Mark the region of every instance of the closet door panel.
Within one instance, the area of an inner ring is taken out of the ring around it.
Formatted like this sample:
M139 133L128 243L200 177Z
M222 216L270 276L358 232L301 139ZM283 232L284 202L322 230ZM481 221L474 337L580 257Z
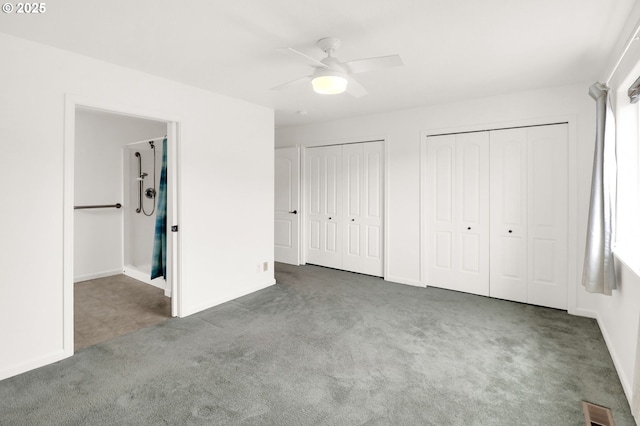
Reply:
M308 233L307 244L307 263L315 264L337 268L342 267L342 237L339 212L341 208L341 189L339 183L341 179L342 167L342 155L340 147L325 147L311 148L307 150L307 172L306 176Z
M458 266L460 278L459 290L482 295L489 295L489 133L485 131L456 135L456 200L457 210L455 214L457 223L456 228L458 235L460 262Z
M490 132L490 161L491 165L490 176L491 229L490 245L490 295L493 297L522 302L527 302L527 141L527 129L510 129Z
M567 197L568 193L567 158L567 126L563 124L528 128L528 169L529 173L528 184L528 223L529 245L528 250L529 276L528 303L562 309L567 309L567 226L568 214Z
M426 241L427 285L448 288L458 279L455 262L454 243L454 230L456 225L454 216L455 200L454 188L455 170L455 135L427 137L426 154L426 166L427 178L426 187L427 197L426 216L427 226Z
M377 226L370 226L367 229L368 234L367 237L368 246L367 244L367 257L374 259L382 259L382 242L381 227Z
M349 248L344 254L343 263L345 270L379 276L383 276L382 251L382 220L383 146L383 142L371 142L344 145L343 149L345 185L345 197L344 202L347 207L345 228L348 234Z
M384 151L383 142L378 142L363 143L363 162L362 214L361 219L362 223L361 232L364 237L362 246L363 264L362 272L372 275L383 276L382 248L383 210L383 201Z
M489 289L488 248L489 239L488 218L488 135L486 131L466 134L437 136L428 138L426 151L427 179L426 185L427 199L427 244L426 248L427 268L427 284L434 286L488 296Z

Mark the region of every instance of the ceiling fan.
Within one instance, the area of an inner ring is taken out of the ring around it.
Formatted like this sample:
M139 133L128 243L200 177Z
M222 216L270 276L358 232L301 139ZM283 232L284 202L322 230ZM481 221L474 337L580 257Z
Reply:
M367 90L350 75L354 74L378 70L386 68L405 65L399 55L393 55L361 59L345 62L341 62L331 55L340 47L340 39L333 37L326 37L318 40L317 46L328 55L323 60L318 60L292 48L287 48L287 50L306 62L314 68L313 74L306 76L272 88L271 90L281 90L306 81L311 81L313 89L316 93L325 94L337 94L346 92L357 98L368 94Z

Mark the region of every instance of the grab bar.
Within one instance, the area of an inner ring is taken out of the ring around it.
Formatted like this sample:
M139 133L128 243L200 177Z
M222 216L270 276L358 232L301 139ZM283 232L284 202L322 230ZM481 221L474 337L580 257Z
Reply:
M123 206L119 203L115 203L117 204L109 205L88 205L78 206L74 206L74 209L85 209L104 208L120 208Z

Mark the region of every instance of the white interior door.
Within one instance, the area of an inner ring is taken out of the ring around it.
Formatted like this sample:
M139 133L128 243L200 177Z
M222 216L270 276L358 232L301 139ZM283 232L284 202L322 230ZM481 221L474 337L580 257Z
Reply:
M344 217L344 238L343 269L376 276L383 276L382 250L383 244L382 224L383 202L383 142L373 142L343 145L343 185L345 213Z
M300 152L299 147L275 148L275 196L274 205L275 209L274 220L274 261L296 265L300 265L299 232L300 224L299 220L300 176Z
M342 176L342 146L327 146L306 149L306 181L307 215L306 262L341 269L342 265L342 225Z
M490 139L490 160L491 166L490 177L491 233L490 242L490 296L494 297L527 303L527 137L527 128L491 131Z
M528 135L528 297L528 303L561 309L567 309L567 250L568 206L567 197L568 193L567 156L567 124L528 128Z
M435 136L427 138L426 160L427 176L426 188L427 196L427 245L426 249L427 269L427 284L434 286L477 294L489 295L489 205L488 201L489 171L489 139L488 132L473 132L475 133Z

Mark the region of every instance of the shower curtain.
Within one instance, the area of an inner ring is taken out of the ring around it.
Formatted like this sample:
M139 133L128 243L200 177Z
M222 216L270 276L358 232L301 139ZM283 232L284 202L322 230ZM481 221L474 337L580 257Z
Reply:
M152 259L151 280L161 276L166 280L166 243L167 189L167 140L165 136L162 143L162 161L160 182L156 202L156 218Z

